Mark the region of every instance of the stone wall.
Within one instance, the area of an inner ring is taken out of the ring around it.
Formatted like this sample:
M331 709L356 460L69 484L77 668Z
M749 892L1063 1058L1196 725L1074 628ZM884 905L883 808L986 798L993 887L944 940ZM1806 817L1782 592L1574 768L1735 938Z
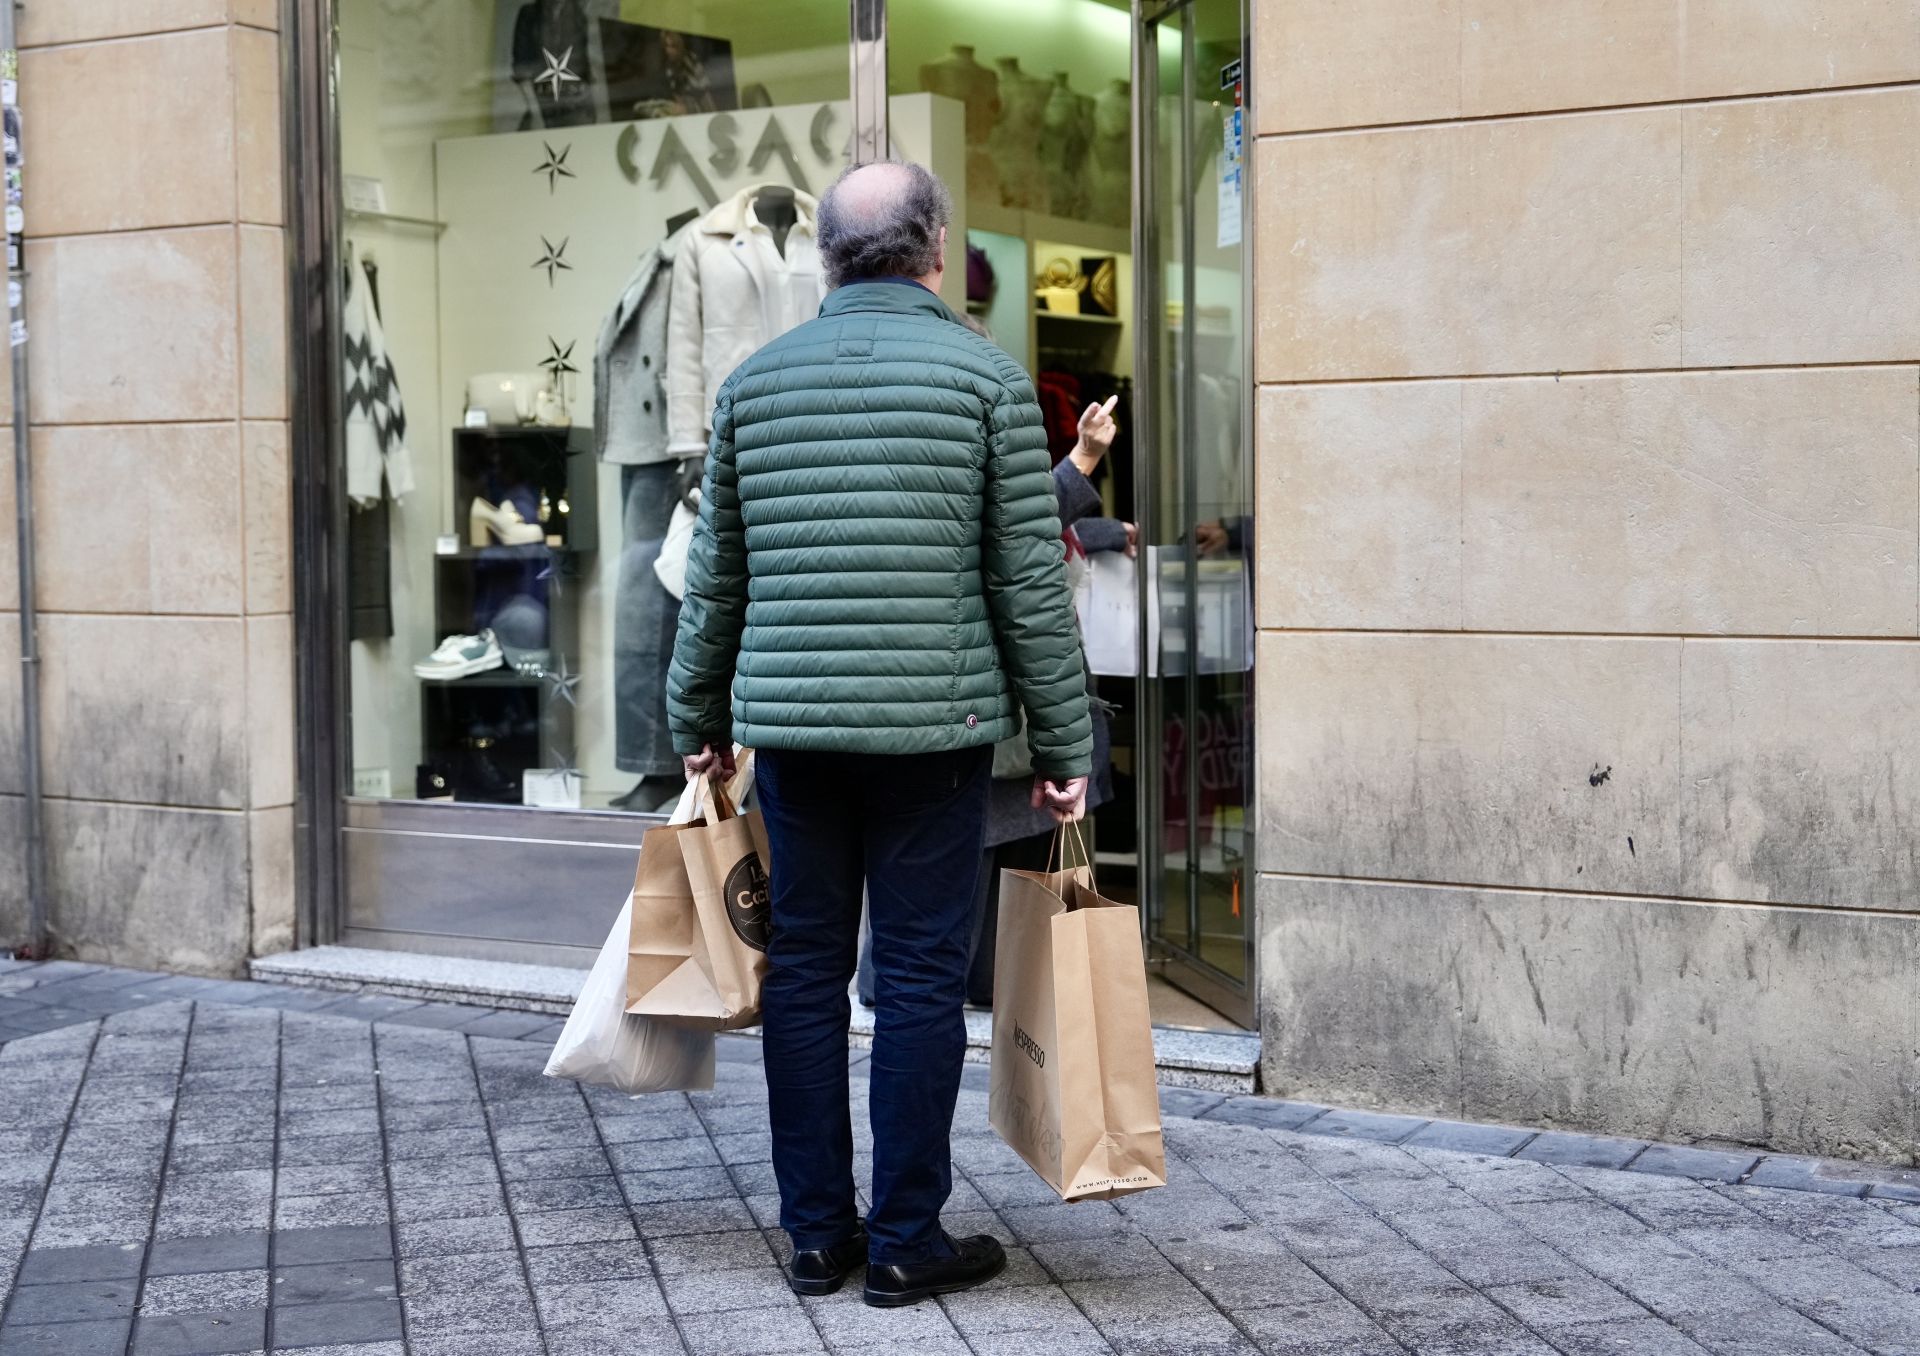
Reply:
M1920 1008L1920 122L1920 0L1262 0L1255 7L1261 749L1260 934L1267 1088L1279 1093L1459 1116L1880 1157L1913 1153Z
M62 0L22 10L22 109L26 134L32 439L52 909L59 952L87 959L215 973L237 973L248 954L290 946L293 917L293 717L284 245L280 157L279 66L276 0ZM18 631L11 439L0 438L0 728L0 862L16 863L20 824ZM0 945L25 934L23 880L16 868L0 874Z

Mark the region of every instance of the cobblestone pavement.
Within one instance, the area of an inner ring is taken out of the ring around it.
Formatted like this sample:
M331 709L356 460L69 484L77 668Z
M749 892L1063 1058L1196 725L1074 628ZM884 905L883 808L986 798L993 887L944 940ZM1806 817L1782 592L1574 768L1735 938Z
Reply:
M0 962L0 1356L305 1352L312 1356L724 1356L827 1351L865 1356L1135 1353L1141 1356L1588 1353L1920 1354L1920 1193L1898 1175L1800 1160L1377 1116L1259 1099L1166 1091L1171 1186L1111 1203L1061 1204L986 1127L984 1069L970 1067L956 1123L953 1230L993 1232L1009 1242L1010 1269L991 1288L891 1312L866 1309L854 1288L824 1300L797 1300L781 1282L758 1042L725 1038L714 1092L632 1098L542 1077L551 1018L258 985Z

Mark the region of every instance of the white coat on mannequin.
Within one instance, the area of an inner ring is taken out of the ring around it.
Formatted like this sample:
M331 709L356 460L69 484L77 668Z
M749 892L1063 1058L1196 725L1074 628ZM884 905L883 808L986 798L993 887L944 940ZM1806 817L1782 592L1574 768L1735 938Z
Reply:
M770 340L816 315L828 288L815 243L816 200L805 193L793 192L798 217L786 236L784 251L776 247L772 231L754 216L753 200L767 185L754 185L716 206L688 230L675 261L669 315L667 391L669 451L673 457L703 456L707 449L710 418L720 386L740 363Z

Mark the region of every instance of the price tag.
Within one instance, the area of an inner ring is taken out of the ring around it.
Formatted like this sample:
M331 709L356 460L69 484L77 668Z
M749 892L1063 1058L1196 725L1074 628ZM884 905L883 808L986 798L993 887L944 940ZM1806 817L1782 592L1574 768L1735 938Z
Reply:
M461 549L461 540L458 534L446 534L437 536L435 549L437 555L446 556L458 555Z

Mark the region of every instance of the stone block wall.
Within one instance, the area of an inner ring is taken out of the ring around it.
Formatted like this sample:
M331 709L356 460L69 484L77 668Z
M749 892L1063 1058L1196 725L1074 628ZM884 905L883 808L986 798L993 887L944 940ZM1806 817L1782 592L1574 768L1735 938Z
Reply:
M1455 1116L1889 1158L1914 1154L1920 979L1920 0L1258 0L1255 11L1261 973L1266 1086L1277 1093Z
M85 959L213 973L237 973L248 955L291 945L293 920L293 676L284 243L280 154L280 53L275 0L62 0L21 11L21 86L27 157L30 391L52 913L59 952ZM11 439L0 440L0 843L12 849L20 835L18 622ZM24 883L15 869L0 874L0 944L25 935Z

